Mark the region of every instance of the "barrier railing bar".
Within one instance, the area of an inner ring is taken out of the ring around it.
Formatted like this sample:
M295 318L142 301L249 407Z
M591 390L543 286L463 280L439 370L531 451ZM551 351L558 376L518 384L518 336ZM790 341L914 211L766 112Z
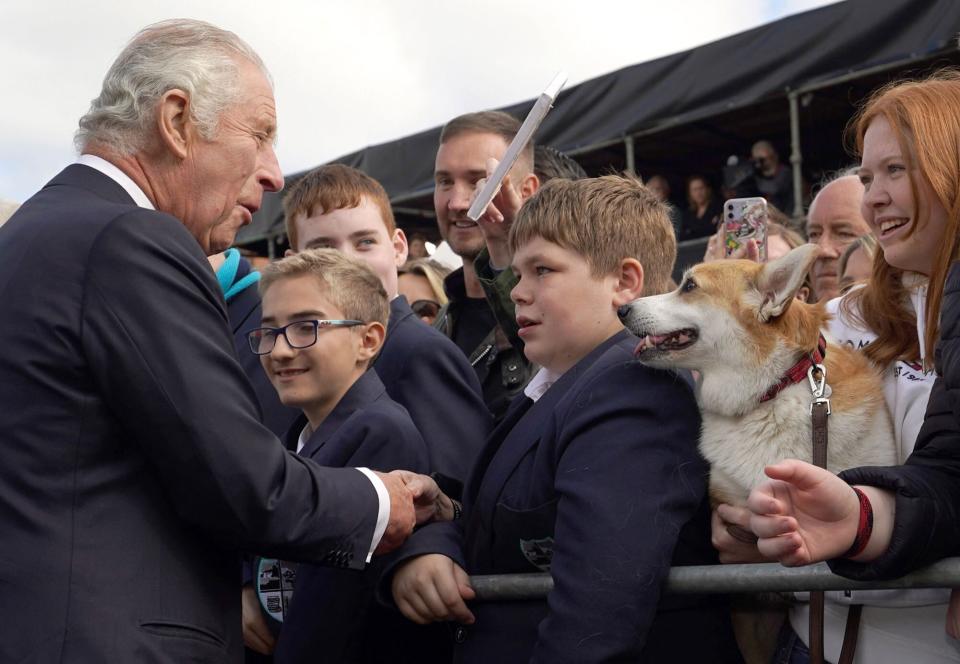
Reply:
M960 587L960 558L948 558L899 578L866 582L853 580L833 574L825 563L788 569L776 563L671 567L665 592L679 594L704 593L742 593L828 590L852 590ZM554 587L550 574L514 574L510 575L479 575L470 577L479 601L523 600L543 598Z

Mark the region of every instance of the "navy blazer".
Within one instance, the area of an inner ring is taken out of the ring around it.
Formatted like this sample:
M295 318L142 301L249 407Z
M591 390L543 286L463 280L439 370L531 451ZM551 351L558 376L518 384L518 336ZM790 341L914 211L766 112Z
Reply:
M652 369L633 360L636 338L623 330L599 346L559 379L535 404L525 396L518 397L488 441L466 486L464 519L454 523L431 524L414 534L397 557L398 562L423 553L447 554L472 574L515 574L550 570L555 586L547 600L475 603L476 624L456 629L456 662L543 662L552 664L618 661L643 662L723 662L739 660L726 608L718 597L661 596L661 588L671 565L717 563L709 538L709 508L706 495L707 465L697 452L700 417L690 385L675 373ZM384 575L381 592L388 592L390 572Z
M430 458L430 469L461 482L465 480L492 426L492 418L483 400L482 391L476 374L456 345L436 329L426 324L414 314L403 295L393 298L385 343L374 365L390 397L405 407L426 442Z
M0 292L4 321L0 331L0 533L0 662L236 662L241 653L238 549L246 548L296 560L335 559L362 569L376 523L379 502L371 482L357 470L323 468L287 452L257 418L255 396L236 358L220 287L201 248L181 222L170 215L137 207L118 183L85 165L71 165L24 205L0 231Z
M376 562L361 572L300 564L292 600L281 630L274 657L276 664L335 662L363 662L402 661L385 655L394 650L398 644L409 640L407 632L422 629L406 620L395 611L377 605L374 600L374 589L381 570ZM403 469L424 473L428 471L428 458L425 443L404 408L389 398L376 372L367 371L347 392L316 431L309 438L300 454L324 466L341 467L365 467L380 471ZM294 426L288 436L288 444L295 446L302 428Z

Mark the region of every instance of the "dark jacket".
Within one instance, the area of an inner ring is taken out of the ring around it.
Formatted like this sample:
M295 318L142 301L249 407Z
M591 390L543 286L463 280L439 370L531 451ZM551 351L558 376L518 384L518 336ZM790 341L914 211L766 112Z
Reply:
M0 535L0 662L235 662L241 657L239 548L319 563L328 558L362 569L377 519L377 495L370 481L355 469L325 469L289 453L257 419L255 396L236 357L220 287L201 248L181 222L170 215L137 207L120 185L86 165L71 165L24 205L0 231L0 287L4 324L0 326Z
M410 660L384 656L398 645L407 641L418 626L407 621L396 611L379 606L374 602L373 593L380 571L379 560L375 560L362 573L304 564L299 566L292 600L281 630L274 657L277 664L334 662L338 663L398 661L414 661ZM338 467L364 467L384 472L405 468L422 474L428 472L428 457L425 443L404 408L390 398L376 373L368 370L346 393L317 430L310 436L300 454L323 466ZM288 448L296 449L302 422L290 429L287 440Z
M829 565L836 573L852 578L865 580L899 576L944 557L960 555L960 263L955 263L950 270L945 286L941 310L940 340L935 349L935 367L938 375L931 392L923 425L913 452L903 466L857 468L842 472L840 476L851 484L871 485L888 489L896 493L896 516L890 546L885 554L871 563L861 564L846 560L829 561Z
M484 401L492 414L495 423L499 423L513 398L522 391L537 369L524 357L522 341L518 337L513 304L508 294L517 282L511 270L495 273L490 269L488 257L485 250L474 264L478 267L478 277L484 289L487 301L499 326L491 328L478 346L468 353L468 361L473 366L482 387ZM451 339L455 336L461 309L467 297L463 272L461 268L448 275L444 281L444 287L450 302L442 308L433 325Z
M661 588L671 565L709 564L718 562L709 540L709 510L706 495L707 466L696 450L700 418L690 385L675 373L650 369L632 359L637 339L624 330L599 346L549 388L535 404L524 395L515 399L501 425L490 436L467 485L463 520L420 528L399 552L379 587L388 596L390 572L402 561L426 552L448 555L471 574L511 574L550 571L556 585L547 600L474 603L475 625L457 628L457 662L537 662L556 664L618 661L641 662L738 662L727 611L719 597L661 596Z
M430 469L463 483L492 426L492 419L484 403L478 378L458 348L440 332L426 324L412 311L403 295L393 298L385 343L373 366L391 398L405 407L427 445Z

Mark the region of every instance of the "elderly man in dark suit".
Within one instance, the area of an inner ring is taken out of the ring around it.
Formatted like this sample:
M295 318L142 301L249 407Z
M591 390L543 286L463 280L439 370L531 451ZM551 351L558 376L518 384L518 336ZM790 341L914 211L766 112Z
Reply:
M131 41L108 72L101 93L81 120L77 140L82 156L24 204L0 232L0 286L5 324L0 327L0 451L0 616L0 662L227 662L240 658L239 549L323 564L360 569L375 549L390 550L407 536L416 519L414 496L425 502L436 488L424 477L349 469L325 469L290 453L257 420L255 398L234 353L223 297L205 255L224 250L260 205L263 192L280 190L283 181L272 146L276 121L272 88L260 57L235 35L202 22L179 20L149 26Z

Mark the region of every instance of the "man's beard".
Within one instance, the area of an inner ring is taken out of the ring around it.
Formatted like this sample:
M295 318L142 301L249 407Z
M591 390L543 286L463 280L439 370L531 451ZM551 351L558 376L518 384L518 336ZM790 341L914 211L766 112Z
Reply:
M452 251L463 259L471 261L476 258L485 246L485 242L481 233L478 238L463 238L453 239L452 232L446 239Z

